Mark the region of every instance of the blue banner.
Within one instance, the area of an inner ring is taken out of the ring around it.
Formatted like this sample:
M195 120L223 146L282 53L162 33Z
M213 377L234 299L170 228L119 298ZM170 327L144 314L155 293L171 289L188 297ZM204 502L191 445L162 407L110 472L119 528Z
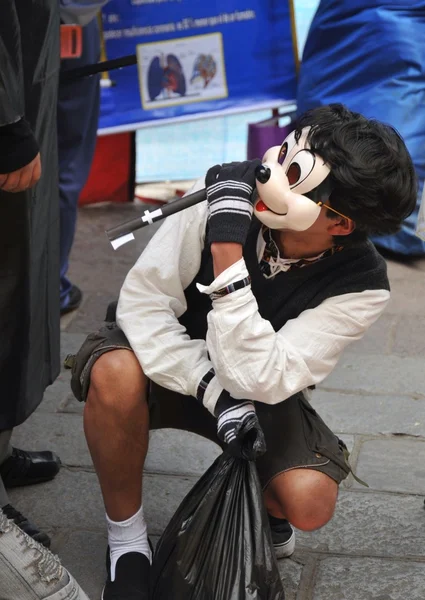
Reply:
M153 121L180 118L193 118L196 114L215 112L228 113L257 108L273 107L296 98L296 73L290 11L290 0L217 0L213 2L202 0L111 0L103 10L104 35L107 59L112 59L136 53L139 65L110 72L112 87L102 89L100 130L136 129Z

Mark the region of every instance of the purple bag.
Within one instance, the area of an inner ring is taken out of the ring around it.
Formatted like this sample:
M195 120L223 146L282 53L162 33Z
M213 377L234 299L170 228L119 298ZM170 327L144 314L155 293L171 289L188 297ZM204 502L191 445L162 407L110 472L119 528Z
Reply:
M262 159L266 151L271 147L276 146L280 146L289 133L294 129L294 123L296 116L296 111L286 112L283 111L277 114L273 114L271 118L255 123L248 125L247 159L250 160L258 158ZM286 124L281 126L279 123L281 119L285 119Z

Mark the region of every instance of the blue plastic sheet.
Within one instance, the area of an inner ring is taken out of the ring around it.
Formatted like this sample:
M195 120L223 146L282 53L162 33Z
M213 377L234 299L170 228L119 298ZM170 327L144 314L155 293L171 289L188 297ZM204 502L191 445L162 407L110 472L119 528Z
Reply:
M420 186L416 211L405 221L401 231L395 235L380 237L373 240L377 246L406 255L425 254L425 242L415 235L419 206L425 174L425 0L398 1L394 0L322 0L312 23L304 50L297 97L299 111L334 102L342 102L350 108L372 118L377 118L394 126L402 135L412 156L418 175Z

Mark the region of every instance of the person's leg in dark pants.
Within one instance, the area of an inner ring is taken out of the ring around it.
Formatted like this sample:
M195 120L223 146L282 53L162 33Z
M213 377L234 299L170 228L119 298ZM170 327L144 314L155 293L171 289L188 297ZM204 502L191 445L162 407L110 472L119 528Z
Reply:
M5 430L0 432L0 465L2 465L6 459L8 459L12 454L13 449L10 442L13 430Z
M75 233L79 197L88 177L95 149L98 122L100 93L99 76L92 76L73 81L60 83L59 88L57 120L58 132L60 212L60 278L61 314L77 308L81 301L81 293L77 287L72 285L67 276L70 255ZM61 72L98 62L100 53L100 38L97 20L95 19L83 29L83 52L81 58L63 60L61 64Z
M12 433L12 429L7 431L0 431L0 466L11 455L11 451L10 438ZM0 475L0 508L7 505L9 502L8 496L3 482Z

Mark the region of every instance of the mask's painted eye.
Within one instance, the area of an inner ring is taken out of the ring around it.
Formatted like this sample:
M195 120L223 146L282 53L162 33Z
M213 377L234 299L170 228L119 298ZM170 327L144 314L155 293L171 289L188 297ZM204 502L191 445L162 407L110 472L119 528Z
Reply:
M291 132L285 139L281 147L278 158L278 162L282 165L289 152L291 152L294 147L297 143L295 137L295 132Z
M280 152L279 150L278 162L282 165L286 157L288 149L287 143L285 142L284 142L281 147Z
M313 170L315 163L315 157L309 150L302 150L295 155L286 172L290 187L294 187L307 179Z
M292 162L288 169L287 174L288 179L290 186L296 185L295 184L299 181L301 174L301 169L298 163L296 162Z

